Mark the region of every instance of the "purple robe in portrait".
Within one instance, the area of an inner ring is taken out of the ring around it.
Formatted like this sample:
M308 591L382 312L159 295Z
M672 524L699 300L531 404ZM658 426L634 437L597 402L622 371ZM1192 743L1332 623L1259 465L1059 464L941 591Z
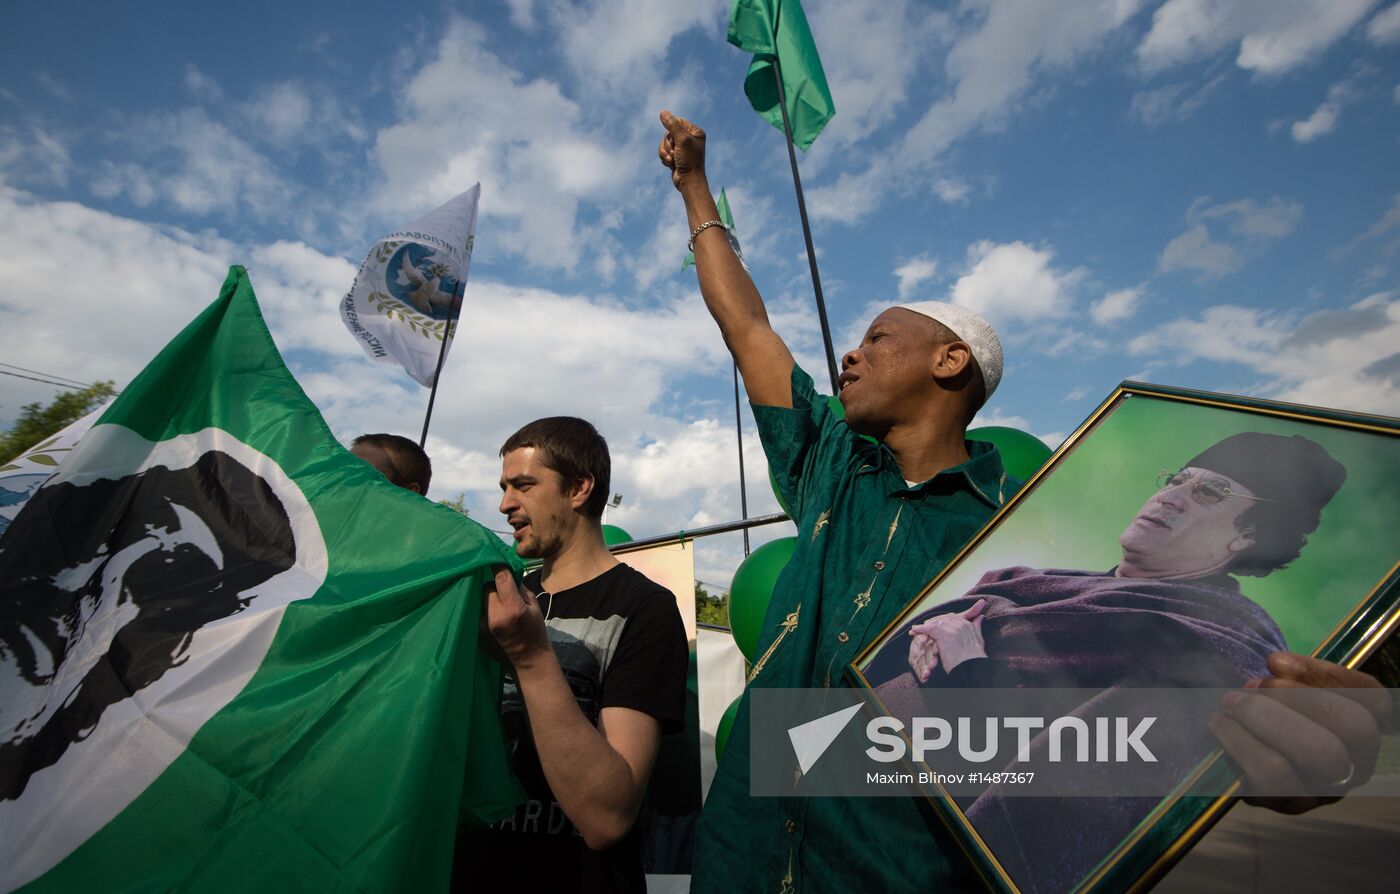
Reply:
M1282 632L1265 611L1242 594L1233 579L1223 574L1209 578L1168 581L1117 577L1109 573L1015 567L988 572L969 593L918 615L898 631L865 674L893 715L906 719L920 713L929 688L1095 689L1095 697L1057 706L1058 714L1079 716L1092 726L1094 717L1125 714L1128 688L1230 688L1267 674L1267 655L1287 648ZM1156 797L1076 797L1089 784L1103 784L1104 764L1086 764L1058 769L1054 797L1010 797L997 785L974 799L958 799L965 814L1024 892L1055 892L1073 889L1162 800ZM908 667L908 628L934 616L968 609L979 599L987 599L982 629L988 657L964 662L950 674L937 667L927 683L920 685ZM1144 770L1162 781L1182 780L1218 746L1204 725L1209 711L1194 706L1158 721L1159 762ZM1043 756L1048 740L1043 734L1032 739L1032 757Z

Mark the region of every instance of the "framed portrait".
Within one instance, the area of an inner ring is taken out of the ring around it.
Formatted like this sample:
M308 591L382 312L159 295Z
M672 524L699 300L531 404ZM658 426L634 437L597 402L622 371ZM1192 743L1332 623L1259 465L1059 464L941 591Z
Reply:
M889 713L898 716L901 699L962 696L969 687L1079 692L1084 702L1110 703L1115 693L1158 687L1163 691L1227 690L1268 674L1265 658L1285 649L1356 667L1378 648L1400 620L1400 420L1125 382L1075 431L1024 487L849 667L849 675ZM1013 798L999 782L973 792L943 786L929 764L908 760L922 790L991 890L1014 892L1139 891L1151 885L1225 813L1240 785L1202 718L1186 723L1195 744L1161 766L1173 773L1159 794L1120 798ZM966 642L946 633L949 617L978 634Z

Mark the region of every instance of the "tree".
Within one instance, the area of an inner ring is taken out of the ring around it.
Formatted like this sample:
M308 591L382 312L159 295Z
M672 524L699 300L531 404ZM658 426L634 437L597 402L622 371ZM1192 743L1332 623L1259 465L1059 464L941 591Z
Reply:
M469 516L469 511L465 505L465 492L459 492L456 496L448 499L438 500L439 503L453 509L461 514L465 516Z
M729 627L728 601L728 593L722 596L712 595L697 581L695 585L696 614L697 622L701 623Z
M0 436L0 463L9 461L93 410L116 393L113 381L102 381L83 389L61 393L46 407L37 402L24 406L12 427Z

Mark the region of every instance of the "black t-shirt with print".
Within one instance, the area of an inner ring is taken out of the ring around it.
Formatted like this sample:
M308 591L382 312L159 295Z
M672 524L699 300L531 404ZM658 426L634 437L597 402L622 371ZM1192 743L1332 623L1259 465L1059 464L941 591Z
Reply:
M624 706L656 717L664 736L683 727L688 651L683 624L672 593L623 563L597 577L571 589L543 595L539 571L525 577L525 586L541 596L550 641L574 696L585 716L596 726L602 708ZM528 796L515 815L483 831L464 832L458 839L453 875L455 890L532 890L598 892L645 892L642 864L643 824L640 820L620 843L602 852L591 852L553 797L540 764L515 679L507 674L502 695L502 719L514 770Z

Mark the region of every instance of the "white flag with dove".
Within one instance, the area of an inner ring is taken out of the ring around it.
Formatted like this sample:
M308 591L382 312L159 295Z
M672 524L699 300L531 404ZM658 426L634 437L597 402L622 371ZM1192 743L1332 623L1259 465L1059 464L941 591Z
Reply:
M472 255L480 183L411 223L408 227L378 241L369 253L341 307L342 320L370 358L379 362L401 364L413 379L425 387L431 387L445 338L449 347L455 330Z

